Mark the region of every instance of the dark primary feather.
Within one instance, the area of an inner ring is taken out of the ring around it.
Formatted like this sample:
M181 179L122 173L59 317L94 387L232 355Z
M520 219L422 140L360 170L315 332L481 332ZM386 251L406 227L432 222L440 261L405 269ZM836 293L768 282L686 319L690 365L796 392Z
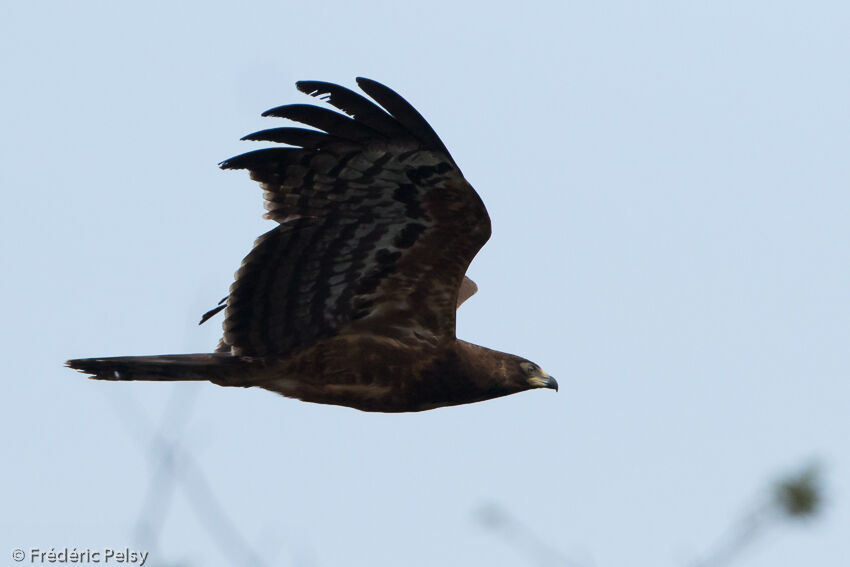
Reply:
M238 272L226 306L224 341L235 355L283 355L321 338L343 333L379 333L432 343L453 337L458 293L466 268L490 234L489 217L479 197L462 176L438 136L417 111L393 91L373 81L358 78L358 84L384 108L344 87L316 81L299 82L299 89L324 99L348 115L308 105L285 105L264 114L289 118L319 129L277 128L250 134L245 138L289 143L297 147L261 149L228 159L220 165L226 169L248 169L264 190L268 217L281 225L259 238Z
M287 127L262 130L242 137L242 141L266 141L292 145L310 149L315 149L327 143L341 141L341 139L333 137L324 132L300 128Z
M448 150L431 126L415 108L396 92L382 84L366 78L358 77L357 82L359 86L389 112L402 125L417 137L425 146L440 150L454 163Z
M344 87L331 83L319 81L299 81L296 86L301 91L314 97L318 97L364 124L383 134L387 137L402 139L411 135L396 119L361 95Z
M263 113L263 117L272 117L285 118L311 126L339 138L356 142L361 142L381 138L381 134L362 123L328 109L305 104L291 104L270 109Z

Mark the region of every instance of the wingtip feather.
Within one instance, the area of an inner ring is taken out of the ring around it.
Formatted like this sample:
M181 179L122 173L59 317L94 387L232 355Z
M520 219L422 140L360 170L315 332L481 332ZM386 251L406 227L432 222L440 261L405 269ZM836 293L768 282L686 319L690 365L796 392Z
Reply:
M329 83L323 81L311 80L302 80L296 82L296 88L301 92L313 97L320 96L323 94L327 94L327 92L321 92L327 90Z

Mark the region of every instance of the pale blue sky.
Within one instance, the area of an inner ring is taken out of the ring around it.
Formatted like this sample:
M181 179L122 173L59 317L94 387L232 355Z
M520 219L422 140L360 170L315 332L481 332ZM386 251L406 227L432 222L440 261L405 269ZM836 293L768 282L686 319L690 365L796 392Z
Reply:
M850 9L845 2L563 2L402 4L394 2L84 2L8 2L0 13L2 214L5 379L0 554L16 547L149 547L136 525L144 507L169 503L149 564L231 565L193 510L204 485L154 485L174 496L151 498L153 429L165 429L198 466L222 507L266 565L336 566L530 565L523 553L476 522L475 512L484 502L497 502L564 554L587 566L681 566L700 556L759 495L771 479L814 458L826 466L829 504L822 519L802 529L773 532L738 563L746 566L838 565L850 555L850 187ZM240 136L281 122L259 116L271 106L309 100L293 88L299 78L353 84L359 74L387 83L414 104L438 132L489 208L495 233L469 270L482 290L459 311L458 335L470 341L530 357L559 379L561 392L535 391L494 401L412 415L376 415L288 400L260 390L228 390L205 384L117 384L88 381L61 365L70 357L207 351L218 341L220 319L198 328L197 318L223 295L254 238L265 231L260 190L243 172L220 172L216 162L254 147Z

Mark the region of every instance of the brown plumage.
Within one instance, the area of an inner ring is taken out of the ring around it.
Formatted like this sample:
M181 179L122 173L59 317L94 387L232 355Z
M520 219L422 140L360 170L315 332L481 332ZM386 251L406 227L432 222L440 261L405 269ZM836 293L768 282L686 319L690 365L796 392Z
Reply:
M243 139L291 145L253 151L222 162L223 169L247 169L263 189L268 217L279 225L259 238L242 264L226 298L202 318L201 323L224 309L224 335L215 353L81 359L68 361L68 366L104 380L207 380L223 386L256 386L306 401L347 406L367 411L402 412L475 402L539 387L558 388L554 379L528 360L458 340L455 335L455 309L478 289L464 274L473 257L491 236L490 219L480 198L464 178L445 146L421 115L397 93L374 81L358 78L358 86L376 102L341 86L317 81L298 82L299 90L321 98L344 113L309 105L289 105L270 109L263 116L284 117L317 129L278 128L252 133Z

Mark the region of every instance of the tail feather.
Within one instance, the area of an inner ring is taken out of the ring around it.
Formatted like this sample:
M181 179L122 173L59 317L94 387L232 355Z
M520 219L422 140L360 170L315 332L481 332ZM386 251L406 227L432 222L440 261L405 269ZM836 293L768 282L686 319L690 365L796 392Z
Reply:
M224 353L212 353L208 354L195 354L139 356L76 359L67 361L66 366L89 375L92 379L119 381L211 381L218 383L226 383L240 374L238 370L245 365L243 360Z

